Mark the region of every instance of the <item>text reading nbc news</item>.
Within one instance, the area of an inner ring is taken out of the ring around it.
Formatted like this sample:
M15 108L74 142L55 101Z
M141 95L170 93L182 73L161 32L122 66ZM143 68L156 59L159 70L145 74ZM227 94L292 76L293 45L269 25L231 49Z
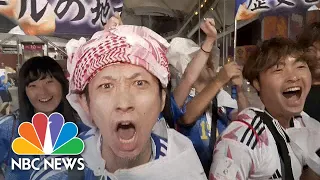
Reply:
M77 137L78 129L76 125L72 122L65 122L64 117L59 113L53 113L48 117L42 113L36 113L32 119L32 123L26 122L20 124L18 131L20 137L16 138L12 143L12 150L19 156L15 159L11 158L11 169L30 170L30 169L37 170L43 169L45 170L49 169L56 170L71 170L75 168L78 170L84 170L84 159L77 156L81 154L84 149L84 143L81 139Z
M66 169L67 170L71 170L77 167L77 170L84 170L84 159L82 158L53 158L49 160L45 159L42 160L40 158L35 158L31 160L28 158L19 158L17 163L13 158L11 164L11 169L13 170L16 168L22 170L28 170L32 169L37 171L43 168L45 170L49 169L56 170L62 170ZM43 166L37 166L37 164L40 164L41 160L42 162Z

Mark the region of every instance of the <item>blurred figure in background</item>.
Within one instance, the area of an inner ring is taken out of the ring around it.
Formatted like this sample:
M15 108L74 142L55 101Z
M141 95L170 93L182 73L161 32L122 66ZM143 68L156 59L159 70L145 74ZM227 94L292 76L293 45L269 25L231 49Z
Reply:
M12 98L10 93L8 89L11 85L11 84L8 79L9 79L8 76L4 63L1 63L1 67L0 84L0 95L2 102L1 106L0 107L0 114L5 115L6 115L10 114L10 110Z
M177 75L174 80L177 86L173 91L173 97L176 103L176 107L174 112L181 112L179 117L174 119L174 123L177 130L186 136L192 141L207 175L211 165L213 145L215 140L216 134L223 131L229 123L232 118L232 114L236 114L238 109L237 100L232 99L230 95L221 88L225 85L232 79L234 83L238 86L238 100L240 110L248 107L248 102L242 90L242 75L240 67L233 62L223 67L217 77L215 72L214 61L219 61L219 55L215 54L220 50L214 46L217 35L213 19L206 19L201 28L207 35L206 39L201 47L191 40L183 38L174 38L171 42L168 54L167 55L172 69ZM214 134L213 138L210 137ZM211 128L213 126L213 132Z
M208 60L211 51L213 47L217 37L217 33L214 20L210 18L205 19L201 26L202 31L206 34L206 38L202 45L201 50L193 41L182 38L175 38L171 41L169 49L167 55L169 62L171 66L171 72L178 71L178 79L173 80L174 86L172 90L169 82L168 88L168 92L166 99L166 104L164 109L160 117L163 115L169 127L174 128L176 127L178 119L182 117L185 112L183 109L183 106L191 90L202 71ZM188 57L191 53L192 58ZM176 78L175 76L171 76L171 78ZM189 47L189 49L185 49L185 47Z
M184 39L177 39L171 43L176 49L180 49L182 55L180 57L180 63L171 63L179 72L180 75L186 73L183 67L184 64L188 64L195 55L191 53L194 49L198 49L207 53L207 62L202 67L201 72L197 79L193 82L191 92L189 88L189 91L187 99L183 104L182 110L184 113L176 124L177 124L177 130L186 136L192 141L204 168L208 175L212 159L213 146L214 144L216 135L224 130L231 121L233 113L237 114L238 106L240 111L248 106L248 102L242 90L243 79L240 67L234 63L226 64L216 75L212 55L210 52L206 52L203 47L199 48L199 46L190 40ZM228 93L221 88L231 81L237 86L238 94L238 99L236 100L232 99Z
M312 76L312 85L309 93L307 97L305 105L304 110L306 113L320 122L320 110L319 112L320 104L320 22L316 22L306 27L303 32L300 36L298 40L299 45L303 47L305 52L305 55L309 62L309 66Z

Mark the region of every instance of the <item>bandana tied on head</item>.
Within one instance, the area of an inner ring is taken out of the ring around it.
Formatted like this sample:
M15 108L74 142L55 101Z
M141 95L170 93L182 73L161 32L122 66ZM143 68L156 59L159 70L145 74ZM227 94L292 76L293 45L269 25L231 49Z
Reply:
M67 45L68 60L67 65L70 76L69 91L67 98L71 105L78 113L82 121L87 125L91 127L95 127L90 120L90 116L84 112L79 103L80 96L86 86L94 76L104 68L111 65L121 63L127 63L143 67L160 80L163 87L167 86L169 79L169 71L168 62L166 55L169 44L165 39L151 30L145 27L127 25L123 25L108 31L107 30L96 33L87 43L82 38L78 41L74 40L69 41Z

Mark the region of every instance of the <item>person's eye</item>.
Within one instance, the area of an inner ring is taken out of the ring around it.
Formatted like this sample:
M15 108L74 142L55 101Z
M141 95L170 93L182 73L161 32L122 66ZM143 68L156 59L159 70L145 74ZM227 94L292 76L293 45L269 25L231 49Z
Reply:
M30 84L26 87L31 88L33 88L37 86L34 84Z
M279 67L275 68L274 72L280 72L284 69L282 67Z
M139 87L144 87L149 83L147 81L143 80L138 80L134 82L135 85Z
M301 64L298 64L297 68L300 69L308 68L306 67L308 66L304 63L299 63Z
M104 83L103 85L102 83L99 87L103 89L111 89L113 86L113 84L109 83Z
M284 66L280 64L276 65L273 67L273 72L279 72L283 71Z

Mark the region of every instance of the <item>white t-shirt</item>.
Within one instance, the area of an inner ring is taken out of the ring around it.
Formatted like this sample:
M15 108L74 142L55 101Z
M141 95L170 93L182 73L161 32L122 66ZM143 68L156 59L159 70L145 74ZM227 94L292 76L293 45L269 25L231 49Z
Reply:
M257 116L256 111L264 112L255 108L248 108L241 112L237 118L243 122L236 121L231 123L218 140L214 152L214 157L210 172L211 178L216 179L230 180L261 179L282 179L280 158L275 141L269 129L262 121L259 116ZM282 135L284 131L289 137L293 136L289 129L294 129L307 127L310 125L317 126L320 130L320 124L310 118L303 115L293 119L294 128L291 128L284 130L281 126L278 121L273 118L273 123ZM291 161L293 175L295 179L299 179L301 175L303 166L308 165L302 154L295 153L291 146L287 141L287 145ZM252 128L256 131L254 132L251 128Z

